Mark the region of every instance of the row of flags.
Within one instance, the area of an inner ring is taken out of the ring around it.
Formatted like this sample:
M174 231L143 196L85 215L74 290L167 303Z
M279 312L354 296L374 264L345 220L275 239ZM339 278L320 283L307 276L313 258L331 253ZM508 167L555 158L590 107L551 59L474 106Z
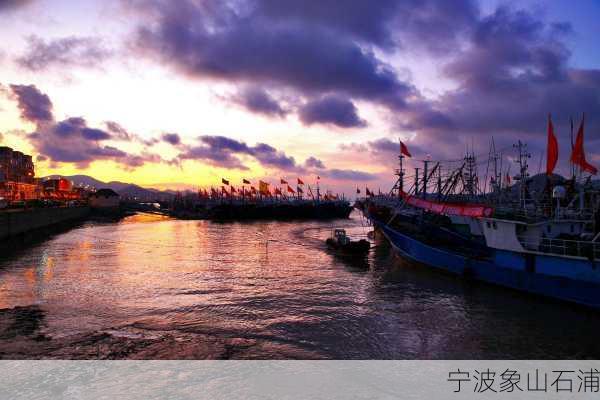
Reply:
M376 195L375 192L374 192L367 187L365 187L365 195L368 196L374 196ZM356 192L358 194L362 193L361 192L360 188L357 187ZM381 191L379 191L379 194L381 194Z
M300 197L304 194L304 190L302 186L306 184L301 178L297 178L297 185L295 190L286 179L280 178L280 184L285 186L284 188L278 187L271 189L270 183L259 180L258 187L253 186L250 180L242 178L242 187L236 187L232 185L229 179L221 178L222 187L218 188L211 188L209 193L208 189L199 189L198 193L200 197L220 197L225 196L229 197L240 196L244 198L257 196L259 195L267 197L279 196L286 197L289 195L294 195ZM322 198L329 199L337 199L338 196L327 195ZM314 198L310 185L307 185L310 196ZM320 176L317 176L317 181L320 181ZM248 189L245 185L251 185Z
M230 182L228 179L222 178L222 184L227 185L225 186L230 186ZM297 184L300 185L304 185L303 179L297 178ZM244 178L243 180L242 178L242 183L245 184L251 185L250 181ZM280 180L281 185L282 184L289 185L288 181L287 181L282 178ZM261 183L264 184L268 185L270 184L262 181L259 181L259 186ZM318 175L317 180L320 180L320 177Z
M574 165L578 166L582 171L588 172L594 175L597 174L598 170L595 166L591 165L586 159L584 147L584 132L585 114L584 114L578 130L575 142L571 144L572 150L570 158L570 162ZM559 152L558 143L554 130L551 115L548 116L547 145L547 160L546 171L547 175L552 175L558 161L558 156ZM571 127L573 127L573 122L571 119Z

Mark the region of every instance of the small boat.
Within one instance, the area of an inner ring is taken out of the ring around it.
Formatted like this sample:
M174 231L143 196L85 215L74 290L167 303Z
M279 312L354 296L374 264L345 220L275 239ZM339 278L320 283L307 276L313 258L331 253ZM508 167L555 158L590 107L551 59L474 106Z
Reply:
M343 229L333 229L331 237L326 240L328 247L344 253L353 254L360 254L367 253L370 248L370 242L364 239L357 241L353 241L346 235L346 231Z

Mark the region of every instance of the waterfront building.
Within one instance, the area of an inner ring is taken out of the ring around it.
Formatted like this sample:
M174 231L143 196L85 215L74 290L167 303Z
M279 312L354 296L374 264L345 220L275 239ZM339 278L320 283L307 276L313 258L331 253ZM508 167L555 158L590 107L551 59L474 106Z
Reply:
M34 165L31 155L27 155L19 151L16 151L9 147L3 146L0 149L0 196L10 201L19 201L35 199L39 197L40 188L36 183Z

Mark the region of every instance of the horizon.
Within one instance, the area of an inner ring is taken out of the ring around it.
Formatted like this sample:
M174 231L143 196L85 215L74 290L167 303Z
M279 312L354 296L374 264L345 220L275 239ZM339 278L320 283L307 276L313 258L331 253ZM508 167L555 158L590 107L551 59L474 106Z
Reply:
M301 179L311 183L320 175L323 187L353 197L357 187L386 191L393 185L400 139L408 146L414 158L405 160L408 169L422 159L461 159L466 149L485 156L493 137L507 164L512 162L512 144L521 139L529 144L531 175L540 169L545 157L547 116L551 113L560 147L557 174L568 174L570 117L577 131L583 112L586 118L585 145L588 161L600 167L600 61L593 47L600 28L594 21L600 2L581 1L575 9L564 0L541 5L534 1L522 0L508 5L500 1L416 2L383 1L376 7L360 0L346 3L344 13L338 13L335 2L320 2L310 7L265 0L180 2L123 0L77 2L29 0L0 2L1 34L7 39L0 52L0 144L34 155L37 176L60 175L87 175L104 182L120 181L145 187L177 190L219 186L222 178L241 184L242 179L276 181Z

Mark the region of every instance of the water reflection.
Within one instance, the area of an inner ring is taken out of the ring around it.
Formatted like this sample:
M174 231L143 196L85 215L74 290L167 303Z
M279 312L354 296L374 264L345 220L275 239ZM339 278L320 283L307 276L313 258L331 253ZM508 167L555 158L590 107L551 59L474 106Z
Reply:
M0 308L39 305L44 316L43 333L52 338L109 331L114 350L126 347L121 341L141 336L146 340L161 337L149 357L175 357L197 353L180 351L184 343L198 347L198 335L211 343L228 342L220 347L218 357L263 358L559 358L597 356L599 352L594 337L600 326L599 316L595 313L492 287L473 284L400 259L379 235L372 239L372 249L367 258L344 258L327 251L324 241L333 225L345 228L350 236L364 238L369 230L355 214L351 220L326 223L270 222L215 224L205 221L177 221L149 215L137 215L116 223L90 223L39 244L16 256L0 261ZM74 349L68 346L59 354L63 357L75 356ZM132 354L119 353L114 357L128 357Z

